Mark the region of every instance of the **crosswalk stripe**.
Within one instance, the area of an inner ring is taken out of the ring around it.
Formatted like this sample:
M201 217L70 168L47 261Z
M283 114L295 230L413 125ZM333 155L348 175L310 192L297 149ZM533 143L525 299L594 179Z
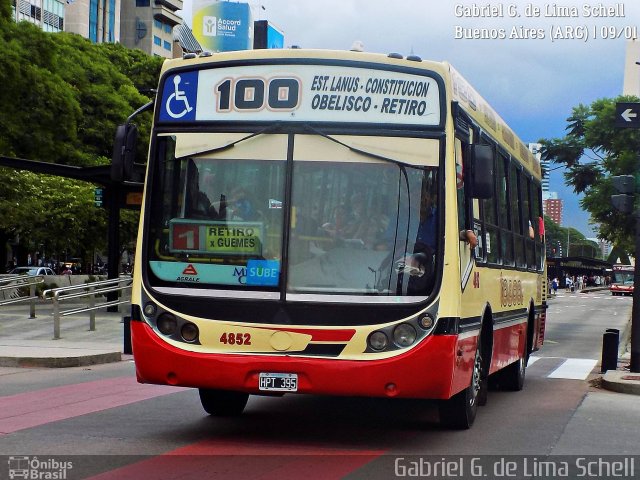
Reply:
M530 356L527 365L528 367L532 365L536 362L540 360L542 358L540 357Z
M578 359L568 358L561 365L548 375L548 378L566 379L585 380L597 364L597 360L589 359Z
M134 376L126 376L60 386L0 397L0 436L49 423L134 403L160 396L177 393L181 390L174 387L145 384L138 384Z

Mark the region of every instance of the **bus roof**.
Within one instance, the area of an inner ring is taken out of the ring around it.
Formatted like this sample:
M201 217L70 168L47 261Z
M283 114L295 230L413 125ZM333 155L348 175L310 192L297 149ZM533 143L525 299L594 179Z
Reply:
M450 75L452 92L452 99L465 107L465 111L513 157L517 159L535 178L540 179L542 175L540 162L520 139L513 132L506 123L493 109L483 97L479 95L476 91L453 66L447 64Z
M334 60L350 62L368 62L404 68L415 68L434 72L443 78L447 87L447 100L458 102L473 120L507 152L521 163L525 169L537 179L541 179L541 166L536 158L486 101L453 66L446 62L441 62L422 60L417 57L404 58L396 54L385 54L362 52L330 50L296 49L258 49L218 53L185 59L173 59L165 61L162 68L162 74L171 69L191 66L196 67L206 64L229 62L249 62L255 60L272 60L272 61L297 59Z

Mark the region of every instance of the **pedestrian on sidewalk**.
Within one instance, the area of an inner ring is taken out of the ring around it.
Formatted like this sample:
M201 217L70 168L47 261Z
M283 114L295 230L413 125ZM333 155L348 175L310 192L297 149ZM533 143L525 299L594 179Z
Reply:
M571 278L570 278L568 274L565 279L565 291L568 293L573 291L573 282Z

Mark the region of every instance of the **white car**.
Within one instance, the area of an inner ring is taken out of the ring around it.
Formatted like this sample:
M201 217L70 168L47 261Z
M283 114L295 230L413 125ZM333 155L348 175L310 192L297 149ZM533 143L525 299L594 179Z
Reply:
M17 267L13 269L8 273L13 274L26 274L31 276L44 275L42 276L51 275L55 275L52 269L47 267L27 266Z

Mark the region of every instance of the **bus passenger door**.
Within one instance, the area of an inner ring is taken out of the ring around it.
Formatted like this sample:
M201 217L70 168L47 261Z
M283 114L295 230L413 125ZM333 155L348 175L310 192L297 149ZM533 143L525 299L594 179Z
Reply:
M458 232L471 228L470 219L469 198L465 195L464 174L466 145L459 137L455 137L456 184L458 213ZM461 289L464 291L470 278L473 265L473 251L464 240L459 240L459 251L460 267Z

